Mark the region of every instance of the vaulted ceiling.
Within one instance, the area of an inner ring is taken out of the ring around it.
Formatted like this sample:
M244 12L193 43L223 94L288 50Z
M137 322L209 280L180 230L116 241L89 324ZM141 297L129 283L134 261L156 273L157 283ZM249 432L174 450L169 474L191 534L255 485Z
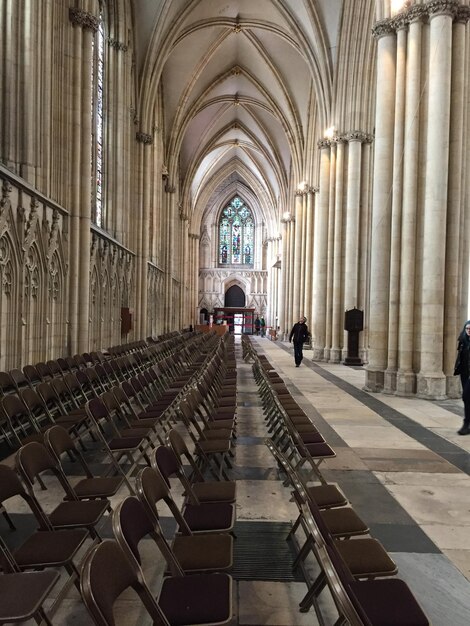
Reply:
M141 118L151 124L156 98L162 96L164 115L163 129L165 158L172 179L180 178L182 190L182 202L189 208L193 231L198 229L206 212L216 208L226 188L244 190L258 199L258 206L268 230L277 228L279 214L288 208L288 191L305 179L306 151L309 147L308 140L316 126L323 129L327 123L332 89L332 70L335 61L336 41L341 18L342 0L135 0L135 12L137 69L140 81Z

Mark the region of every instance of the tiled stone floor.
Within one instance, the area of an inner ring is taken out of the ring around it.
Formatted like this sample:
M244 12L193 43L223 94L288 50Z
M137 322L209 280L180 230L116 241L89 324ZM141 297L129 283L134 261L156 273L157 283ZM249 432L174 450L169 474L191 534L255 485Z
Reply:
M308 350L301 368L295 368L290 345L254 337L257 349L264 352L286 382L305 411L314 418L321 431L337 453L337 457L323 464L322 471L330 482L338 483L375 536L382 542L398 565L400 577L407 581L435 626L468 626L470 622L470 465L469 461L470 439L455 435L461 423L462 408L459 400L439 403L362 392L364 372L338 365L312 363ZM292 522L296 517L296 508L289 500L289 490L283 487L271 455L263 444L266 430L250 365L243 362L237 345L239 367L238 436L232 477L238 479L237 520L242 523ZM306 614L298 612L298 604L306 589L304 583L246 579L235 581L233 626L316 626L318 622L313 610ZM52 622L57 625L84 626L92 623L76 593L73 589ZM119 626L141 625L150 623L134 594L128 593L119 600L116 615ZM142 550L146 578L156 593L162 573L161 561L153 543L149 540ZM327 591L319 597L326 624L334 624L337 614ZM19 503L13 503L19 525L29 523ZM102 534L110 537L111 532L107 521ZM50 505L55 497L49 491L46 502ZM0 518L0 532L5 535L5 526ZM124 491L116 496L116 502L127 495Z

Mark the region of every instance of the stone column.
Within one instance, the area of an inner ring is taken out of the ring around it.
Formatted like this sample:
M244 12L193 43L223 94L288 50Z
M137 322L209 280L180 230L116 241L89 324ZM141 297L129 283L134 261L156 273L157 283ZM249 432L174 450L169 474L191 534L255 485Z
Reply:
M390 226L392 175L396 63L396 36L388 20L377 24L374 29L374 35L378 37L377 56L377 80L374 169L373 178L373 197L371 235L371 268L370 291L369 332L369 362L366 372L366 390L379 391L383 388L385 370L387 363L387 341L389 294Z
M332 344L333 325L333 282L334 260L334 240L336 224L335 223L335 198L336 176L336 142L332 139L330 147L330 168L329 191L328 223L327 230L328 234L327 247L327 265L326 288L326 318L325 339L324 360L329 362Z
M429 98L427 124L427 137L423 237L425 243L423 250L421 317L420 350L421 358L420 369L417 379L417 392L419 396L437 399L445 397L446 387L443 371L443 341L445 274L447 204L449 149L452 41L452 13L447 2L433 2L428 4L430 15L430 39Z
M294 320L304 313L300 310L303 304L303 291L304 269L302 265L303 222L303 196L302 192L298 191L295 196L295 223L293 247L294 255L293 299L292 300L292 308Z
M295 220L291 217L288 223L289 237L288 236L289 246L288 250L289 254L288 271L289 277L288 282L287 315L287 329L289 333L293 325L295 314L293 309L294 293L294 264L295 242Z
M444 328L444 373L447 378L446 393L448 397L460 397L460 378L452 376L455 359L455 339L462 327L465 318L460 318L461 302L468 303L468 279L465 284L462 279L464 275L463 266L468 263L468 240L461 246L461 234L465 202L462 169L462 165L466 162L464 150L465 116L467 112L465 98L466 92L468 100L468 55L465 63L466 35L466 24L470 17L470 7L460 7L453 25L450 132L448 212L446 250Z
M348 142L347 196L346 207L345 242L345 258L344 275L345 279L344 294L344 309L348 310L359 306L358 292L359 276L360 210L361 202L361 176L362 154L361 143L366 139L365 134L360 131L353 131L346 134L345 138ZM344 331L342 356L343 360L347 357L347 331Z
M287 240L288 238L288 227L286 219L282 219L282 228L281 243L282 247L281 260L281 269L278 304L279 318L279 323L281 334L285 337L287 326L286 308L287 282L287 266L288 244Z
M307 194L306 213L306 221L304 235L306 247L305 262L304 268L305 282L304 313L308 321L308 325L312 325L312 320L311 316L312 312L313 274L313 237L314 233L313 229L314 223L314 202L315 198L314 194L317 190L313 188L310 188Z
M344 138L339 137L335 139L336 147L336 162L335 185L334 208L334 230L333 253L332 298L332 320L331 343L329 358L330 362L337 363L341 362L342 349L344 302L342 287L343 257L343 212L344 190L344 162L345 140Z
M327 269L327 238L329 199L330 161L330 142L325 140L318 143L318 147L321 151L319 197L319 201L315 211L314 240L313 281L312 331L313 347L313 360L322 360L324 356L326 317L326 291Z
M150 217L150 193L151 183L149 174L150 170L150 163L152 154L151 150L151 146L153 142L153 135L141 131L136 134L136 139L139 144L139 166L140 174L139 178L140 200L138 227L138 231L137 235L138 241L136 264L137 268L136 295L136 337L144 337L148 335L147 328L148 292L147 287L148 275L149 247L150 243L148 226Z
M89 305L90 296L89 289L91 238L91 176L90 167L92 151L92 88L93 38L98 28L98 19L92 14L79 8L70 8L69 17L74 29L74 97L75 109L72 114L73 118L73 148L75 156L73 168L73 189L71 213L71 243L69 299L70 297L70 351L79 353L89 350L89 320L90 316Z
M420 119L418 114L421 91L422 21L423 11L410 20L407 47L406 88L404 151L403 162L403 189L400 264L400 291L398 332L398 368L396 390L399 395L412 395L415 391L415 374L413 370L414 338L414 320L416 273L416 258L417 236L416 232L418 193Z
M402 205L403 187L403 158L405 129L406 67L407 41L407 28L403 19L399 24L397 36L397 56L396 79L395 106L394 146L393 161L393 190L391 227L390 270L390 294L388 320L387 368L384 378L384 391L390 393L396 392L397 382L398 354L399 319L401 250Z

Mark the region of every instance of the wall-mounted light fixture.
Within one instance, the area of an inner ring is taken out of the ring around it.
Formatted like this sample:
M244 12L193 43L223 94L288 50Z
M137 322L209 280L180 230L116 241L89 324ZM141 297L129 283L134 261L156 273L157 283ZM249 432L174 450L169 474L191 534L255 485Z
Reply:
M391 12L392 16L397 14L398 13L405 7L406 1L404 0L391 0Z
M324 135L326 139L332 139L335 137L336 133L336 128L333 126L332 126L325 130L325 131Z

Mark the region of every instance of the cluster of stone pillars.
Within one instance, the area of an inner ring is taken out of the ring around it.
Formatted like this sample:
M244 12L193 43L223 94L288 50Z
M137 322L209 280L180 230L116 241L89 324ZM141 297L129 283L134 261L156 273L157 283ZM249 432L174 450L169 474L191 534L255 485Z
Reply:
M415 4L394 17L379 21L373 30L377 40L377 88L370 273L369 349L366 385L368 389L406 395L416 393L424 397L440 398L457 395L459 382L453 375L457 335L466 318L468 271L468 191L462 183L468 179L468 143L465 131L468 127L468 24L470 8L451 0L434 0L421 4Z

